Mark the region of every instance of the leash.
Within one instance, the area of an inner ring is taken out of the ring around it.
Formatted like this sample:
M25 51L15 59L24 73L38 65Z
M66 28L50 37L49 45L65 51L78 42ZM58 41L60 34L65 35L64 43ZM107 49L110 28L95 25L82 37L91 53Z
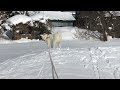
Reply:
M49 49L49 55L52 67L52 76L54 80L55 78L55 74L56 76L56 78L59 79L54 65L51 55L50 51L50 47Z

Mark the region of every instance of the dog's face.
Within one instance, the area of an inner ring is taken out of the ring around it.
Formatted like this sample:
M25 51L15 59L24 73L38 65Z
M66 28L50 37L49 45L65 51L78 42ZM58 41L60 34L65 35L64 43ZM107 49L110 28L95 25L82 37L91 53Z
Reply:
M44 41L45 40L48 38L48 34L44 33L43 35L40 35Z

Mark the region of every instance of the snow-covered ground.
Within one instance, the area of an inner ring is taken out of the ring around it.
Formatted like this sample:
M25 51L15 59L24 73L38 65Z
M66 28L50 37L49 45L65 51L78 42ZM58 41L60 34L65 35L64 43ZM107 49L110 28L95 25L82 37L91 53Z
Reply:
M69 27L63 27L59 28L57 27L53 29L56 31L63 30L62 36L63 36L62 48L60 49L52 49L51 52L52 58L56 68L56 70L60 79L115 79L120 78L120 42L119 44L120 39L113 39L109 41L105 42L104 42L97 40L89 40L81 39L79 40L72 38L74 31L74 29ZM0 78L3 79L52 79L52 74L51 67L47 46L43 41L21 39L23 40L9 41L1 40L0 43ZM5 41L4 43L2 42Z

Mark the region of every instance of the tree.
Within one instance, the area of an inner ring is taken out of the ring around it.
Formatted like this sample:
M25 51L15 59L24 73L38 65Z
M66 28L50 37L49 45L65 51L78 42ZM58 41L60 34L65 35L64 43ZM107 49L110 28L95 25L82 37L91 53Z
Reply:
M99 22L102 28L103 37L103 41L107 41L107 32L106 34L107 30L106 32L107 28L107 26L104 16L105 18L105 13L107 12L104 11L97 11L98 16L99 18Z
M80 28L80 17L85 18L85 19L88 18L90 19L85 23L89 23L84 25L88 25L90 30L98 30L98 24L100 27L99 28L101 31L103 35L103 41L107 41L107 35L106 34L107 30L108 26L107 28L107 23L105 19L105 14L108 12L110 11L76 11L76 26Z

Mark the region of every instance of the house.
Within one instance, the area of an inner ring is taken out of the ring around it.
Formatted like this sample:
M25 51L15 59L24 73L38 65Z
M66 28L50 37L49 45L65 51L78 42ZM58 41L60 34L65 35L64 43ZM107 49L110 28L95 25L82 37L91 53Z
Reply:
M12 18L7 19L5 23L3 25L7 31L7 36L11 39L17 40L22 38L37 39L39 38L39 34L48 33L48 34L51 33L51 28L54 27L72 26L73 26L75 19L72 14L71 12L67 12L55 11L41 11L41 12L31 16L21 15L20 14L10 17Z
M55 11L41 11L40 13L33 16L31 16L34 20L36 17L36 19L40 18L38 19L43 18L47 18L50 22L53 27L58 27L69 26L73 26L75 21L75 19L71 12L67 12Z
M74 18L75 18L76 14L76 11L61 11L63 12L67 12L71 13Z

